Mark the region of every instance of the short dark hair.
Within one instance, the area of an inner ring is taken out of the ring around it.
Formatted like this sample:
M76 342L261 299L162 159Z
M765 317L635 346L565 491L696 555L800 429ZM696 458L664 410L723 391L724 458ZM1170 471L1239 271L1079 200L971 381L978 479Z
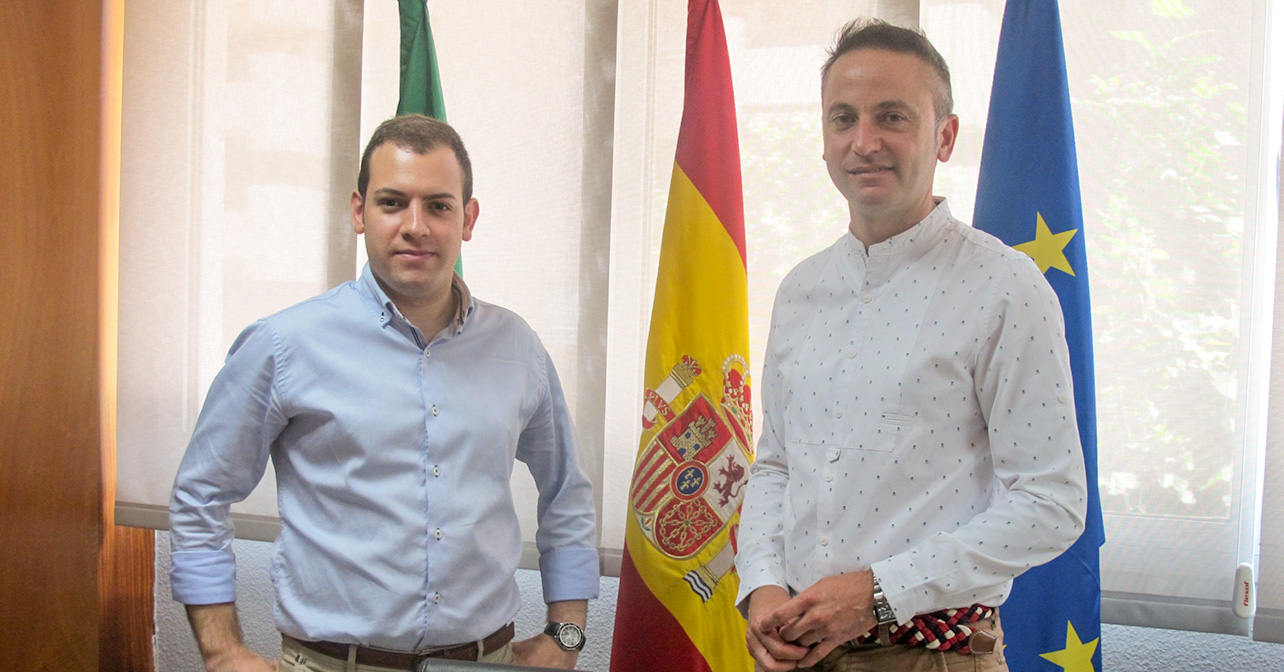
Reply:
M394 117L382 122L373 133L362 155L356 189L364 200L370 179L369 162L373 151L384 144L391 143L398 147L411 150L417 154L423 154L443 146L449 147L454 153L463 173L462 198L465 203L471 199L473 184L471 163L466 149L458 133L446 122L418 114L408 114Z
M822 85L825 81L834 63L844 54L861 49L876 49L914 55L931 67L939 80L934 102L936 117L938 122L952 113L952 90L948 65L921 30L913 30L893 25L881 20L869 18L860 18L847 23L839 32L822 68Z

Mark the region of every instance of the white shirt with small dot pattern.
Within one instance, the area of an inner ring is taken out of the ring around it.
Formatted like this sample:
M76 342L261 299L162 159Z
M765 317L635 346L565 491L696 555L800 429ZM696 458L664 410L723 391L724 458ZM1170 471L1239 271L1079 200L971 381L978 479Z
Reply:
M868 248L848 232L827 249L801 262L783 281L776 297L763 375L764 425L744 504L736 564L741 580L737 603L745 610L747 596L760 586L777 585L798 593L824 577L872 567L900 623L920 613L978 603L997 607L1007 598L1013 577L1060 554L1083 530L1086 501L1085 470L1077 428L1063 321L1057 297L1030 258L952 218L944 201L912 229Z

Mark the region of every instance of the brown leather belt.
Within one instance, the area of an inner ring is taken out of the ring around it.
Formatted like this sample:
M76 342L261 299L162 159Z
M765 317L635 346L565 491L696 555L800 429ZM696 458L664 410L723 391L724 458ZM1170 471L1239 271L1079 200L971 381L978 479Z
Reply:
M415 652L407 652L356 646L355 664L398 669L413 670L426 658L476 661L483 655L490 653L507 644L513 639L515 632L515 624L511 622L482 640L480 650L477 642ZM347 661L349 657L349 649L352 645L326 641L307 641L299 640L283 635L307 650L340 660Z

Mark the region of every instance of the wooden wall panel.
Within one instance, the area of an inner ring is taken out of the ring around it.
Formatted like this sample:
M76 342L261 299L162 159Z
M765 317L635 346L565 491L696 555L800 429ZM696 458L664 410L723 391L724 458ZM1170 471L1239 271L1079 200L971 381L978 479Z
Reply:
M0 633L0 669L96 670L98 663L97 572L101 501L98 406L98 209L100 9L94 3L21 1L0 3L0 205L0 442L0 563L0 608L9 618Z
M154 602L154 531L113 525L107 527L101 554L99 577L99 672L150 672L153 668Z
M151 575L150 540L105 526L100 380L100 149L103 3L89 0L4 0L0 5L0 610L6 623L0 629L0 670L79 670L124 669L114 648L139 649L133 633L150 631L150 615L125 615L110 596L126 593L130 604L138 603L137 588L124 587ZM99 648L106 621L127 639ZM151 668L149 649L133 669ZM100 560L105 568L106 583L100 579ZM100 602L110 611L101 617ZM108 538L126 543L103 544Z

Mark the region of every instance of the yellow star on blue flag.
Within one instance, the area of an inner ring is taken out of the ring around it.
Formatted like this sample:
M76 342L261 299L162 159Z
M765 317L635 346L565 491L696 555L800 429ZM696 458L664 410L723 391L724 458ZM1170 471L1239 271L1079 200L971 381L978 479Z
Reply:
M1036 214L1036 236L1034 240L1016 245L1014 249L1023 252L1032 258L1038 266L1041 273L1046 273L1051 268L1055 268L1071 275L1075 275L1073 268L1065 256L1064 249L1079 230L1075 229L1054 234L1047 225L1041 212Z
M1042 658L1046 659L1061 667L1066 672L1094 672L1093 657L1100 639L1095 639L1085 643L1081 641L1072 623L1067 622L1067 630L1065 648L1058 651L1040 654Z

